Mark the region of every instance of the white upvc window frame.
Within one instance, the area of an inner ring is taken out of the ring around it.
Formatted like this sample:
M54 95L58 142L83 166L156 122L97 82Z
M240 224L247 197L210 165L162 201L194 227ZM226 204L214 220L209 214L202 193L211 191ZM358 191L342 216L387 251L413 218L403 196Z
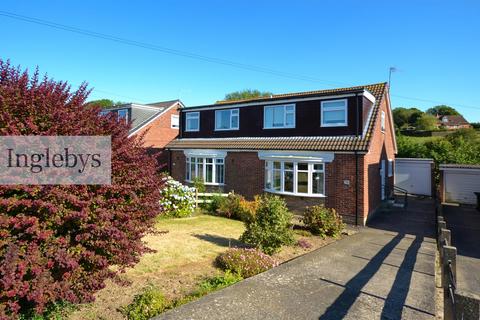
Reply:
M394 160L392 159L388 159L388 166L387 164L388 172L388 177L392 177L393 176L394 166Z
M239 130L240 124L240 118L239 114L240 114L238 107L233 109L225 109L215 110L215 131L224 131ZM229 112L229 128L217 128L217 124L218 114L222 112ZM234 118L237 117L237 125L235 128L233 125L233 118Z
M180 119L179 115L173 114L171 116L171 128L174 129L179 129L180 127ZM176 121L176 125L174 125L174 121L175 123ZM175 121L174 120L175 118Z
M386 116L385 111L382 110L381 113L381 121L380 121L381 123L380 128L382 133L386 132L385 131Z
M196 132L200 131L200 112L196 111L198 112L186 112L185 115L185 132ZM198 124L197 129L189 129L188 122L189 124L189 120L197 120Z
M119 109L115 111L117 115L117 117L119 121L123 119L124 119L127 124L129 121L129 112L128 108L122 108L124 109ZM125 117L120 116L120 112L125 112Z
M309 162L291 159L293 160L265 160L265 183L264 187L266 192L285 195L309 197L317 197L322 198L326 197L325 172L325 163L321 162ZM302 170L299 172L307 172L308 176L308 182L307 193L298 192L298 163L307 164L308 166L308 170ZM285 163L293 163L293 192L285 191ZM313 193L313 173L317 172L323 173L323 193ZM281 173L280 190L275 190L274 185L274 162L281 163ZM318 165L322 165L322 170L315 170L313 165ZM270 187L266 187L269 180L270 182Z
M320 123L321 127L343 127L348 126L348 100L346 99L338 99L334 100L331 100L321 101L320 114ZM324 123L324 112L328 112L331 111L344 111L345 119L346 120L342 122L330 123ZM343 107L330 107L326 104L334 102L338 102L340 101L344 102L344 103Z
M280 105L272 105L264 106L263 127L263 129L288 129L295 128L296 126L296 105L294 104L284 104ZM271 125L273 126L267 126L267 110L270 109L274 109L276 108L283 108L283 114L284 112L283 119L283 126L278 126L278 127ZM293 124L289 125L285 124L287 123L287 113L292 114L293 116ZM287 107L293 107L293 111L291 111L287 112Z
M203 183L206 185L210 185L219 186L225 185L225 157L217 157L197 155L186 156L186 177L185 182L193 183L195 178L198 176L197 173L198 168L201 166ZM212 166L212 182L206 182L207 165ZM222 167L222 175L223 181L217 183L217 165ZM195 173L192 172L191 167L192 162L195 168ZM207 163L207 159L212 159L212 163ZM198 159L203 159L200 163Z

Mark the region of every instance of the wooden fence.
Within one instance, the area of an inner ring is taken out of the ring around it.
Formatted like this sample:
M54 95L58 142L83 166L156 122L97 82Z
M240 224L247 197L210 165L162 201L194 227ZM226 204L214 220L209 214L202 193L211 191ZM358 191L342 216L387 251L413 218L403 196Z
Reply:
M212 199L208 199L215 196L228 197L229 194L233 193L233 191L229 193L200 193L196 188L195 193L195 203L197 208L199 204L210 203L212 202Z

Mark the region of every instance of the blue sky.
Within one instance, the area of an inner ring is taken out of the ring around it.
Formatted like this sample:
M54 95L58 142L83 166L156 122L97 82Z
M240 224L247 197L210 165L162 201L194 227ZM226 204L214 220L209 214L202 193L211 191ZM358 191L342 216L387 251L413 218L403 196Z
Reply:
M308 81L231 67L68 32L0 16L0 58L31 69L36 66L56 79L66 80L75 85L85 81L94 89L90 99L105 98L124 101L151 102L180 98L187 105L212 103L232 91L251 88L281 93L381 82L388 80L388 68L393 65L400 70L392 75L392 103L394 107L403 106L424 109L440 103L450 104L464 114L469 121L480 122L480 105L478 101L480 65L480 1L417 1L207 1L33 1L3 0L0 10L168 48L270 69L316 79Z

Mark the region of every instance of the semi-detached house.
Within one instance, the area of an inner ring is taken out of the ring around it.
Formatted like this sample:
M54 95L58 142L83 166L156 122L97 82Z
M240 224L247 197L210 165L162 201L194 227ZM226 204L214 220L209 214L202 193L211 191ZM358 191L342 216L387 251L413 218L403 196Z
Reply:
M394 159L397 151L388 88L386 83L354 87L274 95L268 97L237 101L221 101L216 104L182 108L180 112L180 129L178 138L166 145L170 152L169 168L172 176L179 181L190 183L196 178L202 179L207 186L227 192L232 190L249 198L262 193L276 194L285 198L289 207L300 214L306 206L321 204L337 210L347 222L363 225L393 190Z

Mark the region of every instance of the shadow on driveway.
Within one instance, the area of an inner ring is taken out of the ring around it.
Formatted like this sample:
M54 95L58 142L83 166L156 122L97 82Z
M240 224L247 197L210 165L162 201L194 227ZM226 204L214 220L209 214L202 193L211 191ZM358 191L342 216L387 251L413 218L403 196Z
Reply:
M368 228L361 228L357 234L345 238L224 289L210 294L198 300L162 314L157 319L278 319L408 319L417 320L435 318L435 305L434 256L436 247L434 238L428 237L434 233L433 202L428 199L417 203L412 200L411 206L407 210L397 209L379 214L370 224ZM201 239L225 244L224 239L218 239L209 235L195 235Z
M459 289L465 290L480 295L480 212L473 207L453 206L444 205L443 209L444 215L447 225L447 229L451 229L452 245L457 247L457 279Z

